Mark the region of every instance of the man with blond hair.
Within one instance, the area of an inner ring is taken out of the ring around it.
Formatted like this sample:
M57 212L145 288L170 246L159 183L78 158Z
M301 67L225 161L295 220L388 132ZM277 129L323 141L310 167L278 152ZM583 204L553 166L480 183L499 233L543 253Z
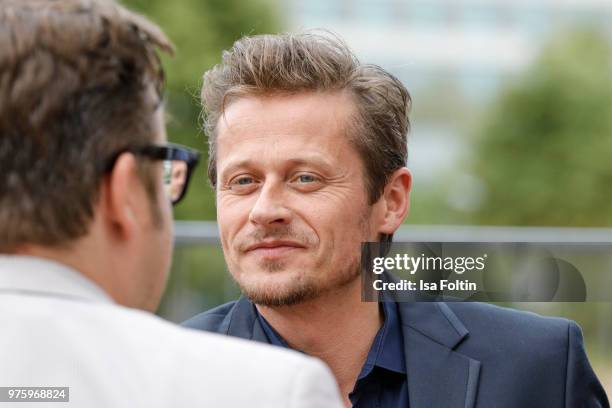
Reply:
M323 363L295 353L183 329L152 315L163 292L171 259L172 225L171 205L182 199L198 156L196 151L166 143L162 96L163 73L155 48L171 52L172 46L160 29L142 17L108 0L1 0L0 7L0 323L0 402L20 402L19 406L40 406L39 402L69 402L69 406L110 408L195 407L341 407L334 380Z
M607 399L585 356L580 330L575 323L483 304L362 302L360 279L361 242L388 242L408 213L412 177L406 166L409 94L400 81L379 67L361 64L341 40L333 36L311 33L245 37L224 53L222 62L205 74L202 95L210 147L209 178L216 190L217 212L221 241L228 268L245 296L188 320L186 326L303 351L326 362L334 373L347 406L400 408L545 407L608 407Z

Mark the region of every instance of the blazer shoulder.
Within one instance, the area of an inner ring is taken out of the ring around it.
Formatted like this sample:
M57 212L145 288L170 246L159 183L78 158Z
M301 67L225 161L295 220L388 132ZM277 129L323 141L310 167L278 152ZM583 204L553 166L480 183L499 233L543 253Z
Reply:
M196 315L181 323L181 326L189 328L219 333L223 331L223 322L231 312L237 301L232 301Z
M556 350L560 353L568 348L569 334L572 327L577 327L576 322L563 318L542 316L532 312L517 310L484 303L470 302L446 303L470 333L466 343L475 342L480 343L479 338L493 347L510 349L515 352L524 352L525 356L530 355L536 350Z
M543 316L533 312L518 310L486 303L474 302L448 302L446 304L466 326L472 326L476 328L502 330L505 328L521 331L541 330L550 331L556 331L560 335L567 337L570 324L575 323L565 318Z

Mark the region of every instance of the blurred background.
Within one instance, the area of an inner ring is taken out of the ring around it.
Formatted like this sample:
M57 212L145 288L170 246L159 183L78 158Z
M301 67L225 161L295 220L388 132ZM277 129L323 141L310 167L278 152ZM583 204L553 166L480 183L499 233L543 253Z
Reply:
M407 238L443 241L450 236L464 236L468 239L547 240L612 241L612 200L612 3L608 0L173 0L124 0L125 4L155 20L175 42L178 52L174 58L164 58L168 83L169 133L172 141L205 150L206 136L200 131L199 89L203 72L220 61L221 52L243 35L324 28L340 34L363 62L378 64L393 73L408 87L413 99L408 164L414 175L413 206L402 232ZM177 241L172 279L158 314L177 323L199 312L238 297L238 290L228 276L216 236L214 195L207 182L203 162L184 202L176 209ZM514 304L508 306L575 319L582 326L589 356L608 393L612 395L612 302Z

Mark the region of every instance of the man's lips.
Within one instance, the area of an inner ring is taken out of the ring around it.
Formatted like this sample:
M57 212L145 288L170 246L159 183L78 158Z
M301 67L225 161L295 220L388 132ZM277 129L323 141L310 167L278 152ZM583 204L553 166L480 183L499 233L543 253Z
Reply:
M264 256L265 257L277 257L282 255L293 250L299 249L303 249L306 247L304 245L293 241L265 241L253 244L247 247L245 251L247 253L256 253Z
M247 247L245 251L247 252L259 249L271 249L284 247L295 248L305 248L305 245L292 241L283 241L280 240L276 241L264 241L253 244Z

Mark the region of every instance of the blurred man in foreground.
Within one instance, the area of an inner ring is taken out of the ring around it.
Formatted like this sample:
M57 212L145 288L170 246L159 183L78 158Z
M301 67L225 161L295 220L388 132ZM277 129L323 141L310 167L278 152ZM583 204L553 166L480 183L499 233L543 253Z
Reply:
M339 39L328 36L304 34L248 37L239 40L223 57L223 62L205 74L202 94L210 145L209 178L216 189L218 220L222 245L228 268L245 296L186 321L187 326L295 349L324 360L334 372L347 406L399 408L544 407L608 407L607 399L586 358L579 328L568 320L547 318L483 304L361 302L360 253L362 241L389 241L408 213L411 175L406 166L409 95L401 82L377 66L362 65Z
M171 205L182 199L198 154L186 148L166 144L162 97L163 74L155 48L171 51L171 44L156 26L108 0L3 0L0 4L0 324L0 387L15 387L1 392L0 401L16 401L26 397L37 403L43 398L65 398L65 393L19 393L23 387L68 387L70 407L337 407L341 405L332 375L321 362L293 353L176 327L152 315L162 295L171 261L172 222Z

